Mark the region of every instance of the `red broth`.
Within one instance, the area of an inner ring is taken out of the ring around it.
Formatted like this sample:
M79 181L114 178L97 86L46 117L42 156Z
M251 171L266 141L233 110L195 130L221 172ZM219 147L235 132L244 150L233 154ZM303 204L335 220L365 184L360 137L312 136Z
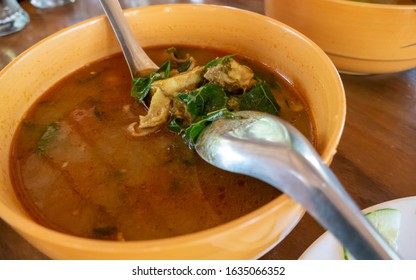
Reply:
M225 223L248 213L276 198L281 193L269 185L255 179L222 171L204 162L194 151L189 149L181 137L165 128L153 134L134 140L126 136L126 127L138 119L138 115L146 113L144 108L130 96L131 78L122 55L118 54L86 66L64 78L50 89L30 108L16 132L11 155L11 171L14 188L23 205L36 221L55 230L83 237L116 240L144 240L170 237L199 231ZM293 86L280 76L263 65L246 59L236 57L242 62L253 68L257 74L274 83L278 82L281 88L273 87L273 92L281 106L281 116L294 124L314 143L314 125L305 103ZM178 53L191 53L201 66L214 58L226 54L218 50L189 47L180 47ZM160 65L166 57L162 47L147 49L150 56Z

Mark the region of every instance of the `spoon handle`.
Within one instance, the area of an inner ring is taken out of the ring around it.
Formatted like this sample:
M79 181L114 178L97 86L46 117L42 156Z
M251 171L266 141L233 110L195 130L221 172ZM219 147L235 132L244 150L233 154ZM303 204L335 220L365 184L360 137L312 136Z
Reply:
M158 69L158 67L147 55L135 38L131 29L123 13L120 3L116 0L100 0L102 6L107 16L119 42L133 78L140 76L140 74L145 72L151 69Z
M370 223L342 186L331 170L323 163L318 155L306 139L299 141L304 138L299 132L289 130L295 151L291 148L279 146L254 144L250 147L245 141L233 141L231 149L243 153L250 163L245 166L241 163L239 172L258 178L265 181L284 192L304 207L310 215L314 217L323 227L327 229L358 259L401 259L397 254ZM293 137L293 133L298 134Z
M362 213L360 209L346 191L334 173L322 161L320 157L312 146L301 133L294 128L286 125L292 140L292 147L296 152L292 154L297 162L305 168L311 171L307 172L298 173L299 178L308 184L301 187L305 195L297 194L293 194L309 212L317 220L326 228L335 235L340 242L358 259L401 259L398 255Z
M367 219L342 186L334 174L323 162L308 140L293 126L277 117L262 113L249 111L235 113L240 117L219 119L208 127L199 138L195 148L200 156L215 166L229 171L254 177L266 182L285 193L304 207L308 213L312 216L325 228L332 232L339 241L358 259L400 259L397 254Z
M305 165L309 165L310 171L308 178L301 176L301 180L308 182L307 186L307 190L302 190L303 194L292 194L307 210L323 227L327 229L358 259L401 259L362 213L358 207L346 191L333 173L324 163L317 161L317 165L313 166L310 162L298 154L298 161Z

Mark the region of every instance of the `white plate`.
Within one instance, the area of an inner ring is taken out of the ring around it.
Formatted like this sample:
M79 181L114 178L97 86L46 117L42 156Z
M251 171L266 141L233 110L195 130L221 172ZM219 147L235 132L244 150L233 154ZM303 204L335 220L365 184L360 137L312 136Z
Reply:
M366 213L383 208L394 208L400 210L402 218L401 219L401 224L398 239L398 247L399 255L404 259L416 260L416 196L393 200L386 202L367 208L362 212ZM344 259L342 246L331 233L327 232L322 235L303 253L299 259L304 260L340 260Z

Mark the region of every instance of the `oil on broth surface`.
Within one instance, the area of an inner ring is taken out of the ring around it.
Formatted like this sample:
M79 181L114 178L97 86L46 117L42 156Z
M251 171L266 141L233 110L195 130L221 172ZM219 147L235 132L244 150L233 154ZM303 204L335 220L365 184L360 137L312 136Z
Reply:
M166 128L140 139L129 139L125 133L127 125L137 120L139 114L145 114L144 108L130 97L131 78L121 53L87 66L63 79L42 96L26 115L16 135L11 157L11 170L15 189L29 213L40 223L56 230L83 237L120 240L141 240L163 238L199 231L227 222L250 212L272 200L281 193L277 190L255 179L222 171L206 163L193 151L189 149L182 139ZM281 106L281 116L291 121L313 142L313 126L305 107L289 84L274 73L267 72L263 66L241 59L257 72L266 73L265 79L279 79L280 89L274 92ZM190 52L201 65L224 53L218 51L184 47L178 49L183 53ZM164 58L163 48L148 49L149 54L160 66Z

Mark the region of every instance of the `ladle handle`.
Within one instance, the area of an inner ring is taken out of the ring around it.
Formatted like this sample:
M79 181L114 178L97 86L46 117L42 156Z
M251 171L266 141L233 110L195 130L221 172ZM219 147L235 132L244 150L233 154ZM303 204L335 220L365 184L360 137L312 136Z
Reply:
M320 157L312 146L300 132L293 127L287 127L289 131L292 141L292 147L297 152L291 153L301 168L309 169L310 172L298 172L299 179L307 183L307 191L303 185L299 189L303 189L304 195L296 194L292 193L295 199L299 201L317 221L336 236L337 239L358 259L400 259L399 255L392 248L362 213L360 209L349 195L333 172L323 162Z
M303 161L305 165L310 165L311 172L309 178L299 178L309 182L307 191L302 196L298 195L293 197L300 202L307 210L309 214L315 218L323 227L327 229L358 259L401 259L398 255L372 225L350 197L332 171L324 164L320 162L319 167L313 166L307 161L299 155L299 161Z
M241 159L238 164L231 164L232 168L225 168L226 170L248 175L264 181L284 192L304 207L310 215L314 217L322 226L330 231L352 254L356 259L401 259L398 255L370 223L342 186L331 170L326 166L306 139L296 129L290 130L292 146L280 145L273 143L259 143L234 138L230 135L224 136L221 140L221 150L226 151L230 155L238 155Z
M137 77L141 75L141 73L145 73L149 70L153 70L159 67L150 59L142 48L139 44L134 36L132 31L123 13L120 3L116 0L100 0L102 6L107 16L119 42L122 48L124 55L129 67L131 74L133 78Z

